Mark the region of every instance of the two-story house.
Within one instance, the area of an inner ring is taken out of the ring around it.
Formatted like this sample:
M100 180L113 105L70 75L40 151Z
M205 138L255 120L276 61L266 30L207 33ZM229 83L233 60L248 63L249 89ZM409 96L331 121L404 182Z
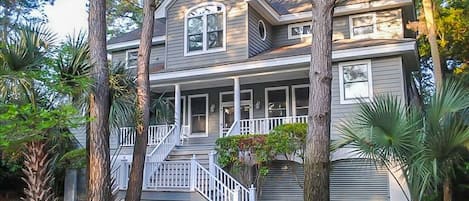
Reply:
M243 186L216 165L213 152L215 140L220 137L241 134L266 134L277 125L292 122L306 122L308 102L308 74L310 62L311 28L311 0L165 0L157 10L156 15L150 64L151 91L162 94L174 104L174 121L169 125L155 125L150 127L147 165L145 170L143 199L150 200L303 200L301 185L280 162L268 174L261 194L256 197L255 187ZM357 98L370 99L378 94L391 93L408 102L408 86L411 80L410 73L419 67L414 33L405 29L405 24L415 18L415 9L412 0L351 0L335 7L333 27L332 139L340 137L335 126L357 109ZM406 200L395 179L389 172L344 149L332 154L331 200L390 201ZM124 128L112 135L111 146L118 154L113 173L117 179L121 193L125 193L134 137L133 128ZM108 40L108 49L114 63L123 62L129 70L136 67L140 29ZM299 167L297 176L302 174Z

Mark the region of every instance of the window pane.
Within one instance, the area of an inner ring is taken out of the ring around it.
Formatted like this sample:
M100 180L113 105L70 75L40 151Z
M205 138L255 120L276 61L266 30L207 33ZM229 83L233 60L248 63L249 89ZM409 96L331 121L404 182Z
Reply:
M207 35L207 45L209 49L212 48L222 47L223 45L223 31L217 31L215 32L208 32Z
M202 33L203 29L203 22L202 17L196 17L192 18L189 18L188 21L188 33L189 35L198 34Z
M369 91L368 82L356 82L354 83L350 83L344 84L344 97L345 99L364 98L369 97Z
M309 25L305 25L307 26L303 26L303 34L306 35L311 34L311 26Z
M207 31L209 32L223 30L223 14L211 14L207 16Z
M368 79L368 69L367 65L363 64L362 65L358 65L346 66L343 67L343 73L344 83L354 82L367 81Z
M195 35L189 36L189 51L202 50L203 48L203 38L202 34L197 34L199 35Z
M283 90L276 90L268 91L268 116L271 117L282 117L286 116L286 91L282 89Z
M296 116L304 116L308 115L308 109L307 107L305 108L297 108L296 111Z
M292 27L291 33L292 31L292 36L297 36L301 35L301 32L300 27Z
M370 34L374 32L373 24L368 26L354 27L353 30L353 34L356 35L361 35Z
M372 25L373 23L373 16L369 15L371 16L368 16L356 17L352 19L353 23L354 28L355 27L360 26L365 26Z
M191 127L192 133L202 133L206 131L206 119L207 115L206 106L206 101L207 101L206 97L200 97L196 98L191 98Z
M308 105L309 95L308 90L309 92L309 88L307 87L303 88L297 88L293 89L295 90L296 107L307 107Z

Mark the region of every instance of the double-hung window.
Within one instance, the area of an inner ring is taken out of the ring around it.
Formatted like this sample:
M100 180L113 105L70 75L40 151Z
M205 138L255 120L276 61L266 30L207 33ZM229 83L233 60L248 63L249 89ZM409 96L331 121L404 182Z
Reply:
M204 3L188 10L185 21L185 55L189 55L220 51L224 51L226 44L225 7L222 3L210 2L208 3Z
M376 13L365 13L367 14L353 15L349 17L350 25L350 30L351 38L354 39L370 38L371 37L377 32L376 19Z
M305 23L290 24L288 27L288 39L295 39L304 37L309 36L311 36L311 22L303 22Z
M339 63L339 73L340 95L340 104L348 104L357 103L359 98L365 101L369 101L373 96L371 61L369 60L362 60L360 61L355 61L351 62Z

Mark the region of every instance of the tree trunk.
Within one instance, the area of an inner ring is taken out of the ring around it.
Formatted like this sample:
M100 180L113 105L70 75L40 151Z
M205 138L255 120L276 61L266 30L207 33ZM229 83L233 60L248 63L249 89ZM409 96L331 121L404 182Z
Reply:
M443 184L443 200L446 201L452 201L452 183L451 178L450 176L446 176L446 177Z
M106 24L105 17L106 11L105 0L91 0L89 7L89 17L88 21L89 29L89 37L90 59L93 66L91 70L91 74L93 81L93 88L90 95L90 116L91 120L90 124L89 149L89 174L87 198L90 201L108 201L111 199L110 164L109 129L109 115L110 109L109 86L109 73L107 61L106 40Z
M332 20L334 4L334 0L313 0L312 17L312 38L311 59L309 77L310 83L309 92L308 125L308 132L306 144L304 169L305 173L304 190L304 201L329 201L329 174L330 164L329 160L331 108L331 92L332 70Z
M156 4L155 0L145 0L143 11L144 16L139 50L138 51L137 78L137 100L136 123L136 138L130 175L128 185L128 189L132 189L131 191L127 191L126 196L126 201L140 201L142 189L144 168L145 162L149 121L149 111L150 101L149 96L150 92L149 79L149 61L151 50L154 21L154 13L156 9Z
M431 0L422 0L424 14L425 16L426 26L428 31L428 35L427 36L430 46L432 60L434 71L434 75L435 83L438 88L442 83L443 77L441 63L436 34L436 26L434 22L433 5Z
M54 194L52 188L53 178L53 173L49 167L52 160L49 156L46 145L45 141L33 141L26 144L26 150L23 154L25 158L24 162L24 166L22 170L25 176L21 179L26 183L26 187L24 190L24 196L21 200L28 201L53 201L57 200Z

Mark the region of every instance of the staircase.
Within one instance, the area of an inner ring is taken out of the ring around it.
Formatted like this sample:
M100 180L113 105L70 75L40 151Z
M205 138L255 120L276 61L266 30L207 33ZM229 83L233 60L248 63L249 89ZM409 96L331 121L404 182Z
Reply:
M215 150L215 145L213 144L187 144L183 145L180 145L175 147L170 153L166 159L166 161L190 161L195 155L195 157L200 164L205 168L209 169L209 154Z
M255 201L255 187L247 188L243 186L221 168L216 165L214 147L215 149L215 143L206 144L207 140L197 143L191 139L188 144L178 145L179 139L175 131L175 127L171 126L167 133L158 138L155 142L151 152L147 156L147 161L145 165L143 191L148 195L142 200L173 200L177 201L188 200L229 201ZM125 194L126 186L131 165L130 161L122 160L113 168L112 176L119 183L120 195ZM161 132L157 130L154 132Z

